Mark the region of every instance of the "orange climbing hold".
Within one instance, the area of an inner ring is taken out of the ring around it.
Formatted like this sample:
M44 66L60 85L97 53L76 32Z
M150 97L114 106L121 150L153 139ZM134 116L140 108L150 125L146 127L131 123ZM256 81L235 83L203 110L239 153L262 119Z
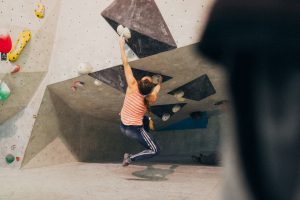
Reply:
M20 66L19 65L15 65L14 69L11 71L11 74L14 74L20 71Z
M77 81L79 80L75 81L74 81L71 87L72 91L75 92L76 91L78 86L80 87L84 87L84 85L85 83L81 81Z

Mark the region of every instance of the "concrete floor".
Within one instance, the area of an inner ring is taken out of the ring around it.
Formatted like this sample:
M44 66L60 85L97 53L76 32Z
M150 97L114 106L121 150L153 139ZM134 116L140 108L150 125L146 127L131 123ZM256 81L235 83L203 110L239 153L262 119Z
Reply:
M116 200L121 199L140 200L155 199L172 200L176 199L181 200L211 200L218 199L222 180L220 167L209 167L192 165L150 164L131 165L125 168L117 164L81 163L71 163L67 164L59 165L48 167L17 170L5 168L0 169L0 199L11 200L23 199L30 200L63 200L67 199L78 200L111 199Z

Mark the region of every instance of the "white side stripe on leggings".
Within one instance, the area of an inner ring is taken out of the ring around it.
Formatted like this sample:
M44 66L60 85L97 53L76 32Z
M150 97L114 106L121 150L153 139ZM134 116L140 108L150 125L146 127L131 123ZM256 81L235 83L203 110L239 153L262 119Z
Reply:
M139 156L142 155L147 155L151 154L149 155L154 154L154 151L149 149L148 149L146 150L145 150L137 154L129 156L131 157L129 158L134 158Z
M146 142L150 148L149 150L146 150L139 153L131 156L131 158L134 158L141 155L152 154L154 154L156 150L156 146L150 142L151 140L150 138L150 141L146 138L144 133L142 132L141 131L142 138L143 136L144 141L146 141Z
M147 134L144 129L140 129L142 130L141 133L141 134L143 138L151 149L152 150L145 150L137 154L131 156L131 158L134 158L141 155L151 154L155 154L153 153L157 152L157 150L156 146L151 139Z
M151 144L151 138L150 140L147 136L146 138L146 134L145 134L143 129L141 129L141 132L140 132L143 138L146 142L147 143L151 150L155 151L155 146L152 142Z
M149 136L148 135L144 129L142 129L142 133L145 137L146 138L147 138L153 149L151 150L154 150L156 153L157 149L156 146Z

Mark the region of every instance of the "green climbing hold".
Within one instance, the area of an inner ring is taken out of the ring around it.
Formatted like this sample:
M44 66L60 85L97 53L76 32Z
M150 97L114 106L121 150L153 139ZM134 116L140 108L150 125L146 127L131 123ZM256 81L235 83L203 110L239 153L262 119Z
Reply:
M10 95L10 90L6 83L0 80L0 101L4 101L7 100Z
M7 160L5 161L9 164L12 164L10 163L14 162L15 158L12 154L8 154L5 159Z

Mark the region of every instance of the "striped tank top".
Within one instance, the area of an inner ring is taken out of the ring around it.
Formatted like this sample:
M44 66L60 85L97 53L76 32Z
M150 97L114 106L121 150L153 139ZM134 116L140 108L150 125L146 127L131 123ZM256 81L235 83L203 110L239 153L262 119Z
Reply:
M144 102L144 96L137 91L136 92L130 93L128 93L126 92L124 103L121 112L121 120L124 125L142 125L143 123L143 118L146 111L147 110L145 105Z

